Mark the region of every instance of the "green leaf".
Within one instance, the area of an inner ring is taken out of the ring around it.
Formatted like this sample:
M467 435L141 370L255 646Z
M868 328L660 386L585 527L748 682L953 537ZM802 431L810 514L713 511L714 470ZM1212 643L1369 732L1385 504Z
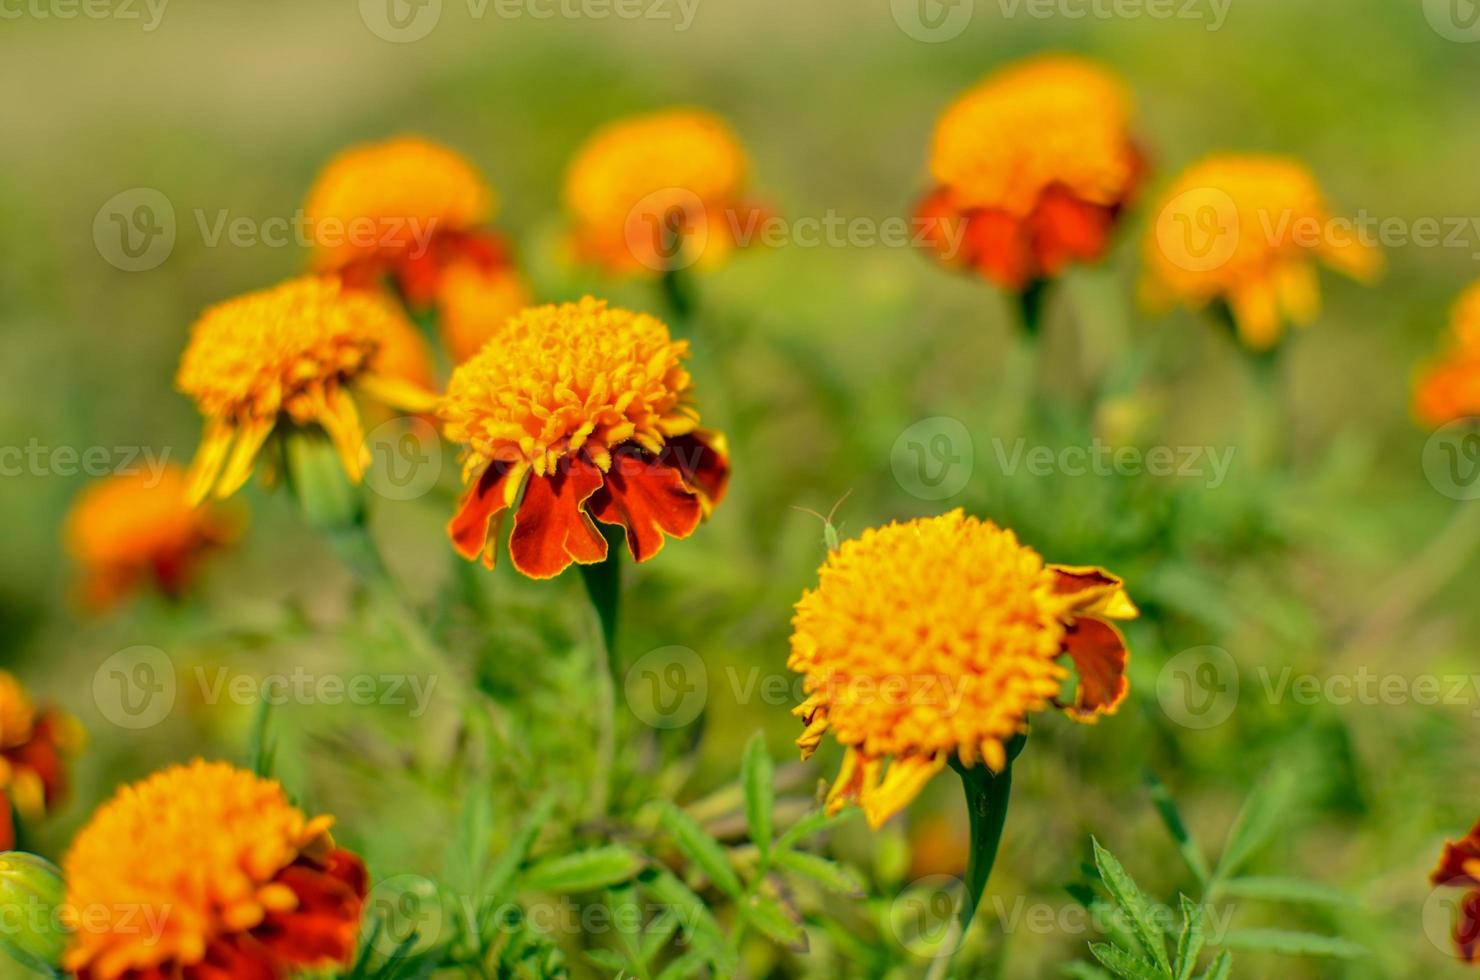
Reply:
M817 882L829 890L849 897L862 898L864 893L861 883L852 873L837 863L810 853L793 851L781 851L774 856L775 866L800 874Z
M658 974L657 980L689 980L698 975L708 960L696 951L691 951L674 960Z
M1177 944L1175 980L1189 980L1193 975L1205 940L1204 925L1204 909L1185 895L1179 896L1183 925Z
M1230 897L1296 904L1339 907L1351 907L1360 904L1355 897L1328 886L1299 879L1275 877L1245 877L1227 881L1220 886L1220 893Z
M1075 980L1112 980L1112 975L1101 969L1090 964L1080 961L1076 961L1065 965L1061 972L1063 976Z
M1232 957L1230 952L1224 949L1214 960L1207 971L1203 974L1201 980L1228 980L1231 973Z
M639 953L644 963L650 962L668 943L679 924L679 917L673 909L664 907L642 931L642 939Z
M1294 956L1320 956L1347 959L1359 958L1367 955L1367 950L1358 944L1336 937L1274 929L1231 930L1224 936L1223 944L1230 948L1270 952Z
M677 918L681 927L696 951L722 975L732 975L737 967L737 957L726 946L723 933L704 901L673 874L662 867L650 866L639 875L638 881L649 896L667 907Z
M554 804L554 796L547 794L538 800L527 818L500 852L482 882L477 894L478 930L481 938L488 939L488 930L498 924L493 921L493 915L512 884L539 831L549 820Z
M254 709L248 739L248 769L254 774L263 778L271 778L275 760L275 741L270 737L269 728L271 708L270 701L260 699Z
M763 857L769 854L773 837L774 787L773 763L767 751L763 732L757 732L750 740L745 751L742 764L742 783L744 787L746 813L751 839L759 849Z
M642 856L621 845L610 845L580 852L548 858L535 864L523 874L522 887L532 890L570 894L600 889L631 879L646 863Z
M599 967L611 972L615 976L625 975L627 968L630 964L619 954L612 950L596 948L584 951L586 958Z
M661 823L688 857L705 873L714 884L733 899L738 899L742 891L741 882L730 864L725 850L711 837L687 814L673 805L665 802L661 810Z
M1158 980L1162 976L1156 965L1117 946L1105 943L1090 943L1090 950L1097 960L1115 975L1123 980Z
M847 819L858 811L854 809L848 809L834 815L827 814L825 810L820 809L804 814L776 840L776 850L788 850L801 842L818 834Z
M479 775L464 791L465 804L460 815L456 831L444 857L442 879L457 888L472 893L480 889L491 855L490 845L493 823L490 781L486 775Z
M1092 838L1095 861L1102 880L1114 901L1128 917L1132 929L1145 952L1152 956L1163 975L1171 977L1171 968L1167 957L1163 933L1152 917L1149 904L1139 888L1117 859Z
M1214 879L1220 881L1231 878L1268 839L1277 828L1282 815L1288 811L1292 796L1293 782L1284 771L1261 781L1244 803L1229 834Z
M1201 886L1206 884L1210 873L1206 861L1185 825L1178 809L1165 784L1153 772L1147 771L1146 784L1153 804L1164 824L1178 846L1179 852Z
M807 935L798 917L773 899L758 894L752 896L741 909L745 919L778 944L800 953L808 952L809 945Z

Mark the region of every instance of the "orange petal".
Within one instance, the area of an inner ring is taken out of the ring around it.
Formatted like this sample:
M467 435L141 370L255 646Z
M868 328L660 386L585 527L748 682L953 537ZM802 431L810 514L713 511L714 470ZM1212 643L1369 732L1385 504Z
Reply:
M0 852L12 850L16 844L13 815L11 805L4 789L0 787Z
M941 188L924 199L920 204L916 213L917 226L942 263L952 267L972 260L962 250L966 219L954 204L949 189Z
M907 806L919 793L930 779L944 768L947 762L946 753L938 753L932 756L913 755L892 760L882 780L871 788L866 785L862 800L867 821L872 828L877 829L891 817Z
M1476 823L1463 840L1446 843L1438 866L1430 877L1433 885L1459 885L1464 884L1480 886L1480 845L1480 822Z
M601 471L580 456L568 457L548 476L532 476L516 514L510 549L514 567L529 577L542 579L556 576L573 561L588 564L604 561L607 551L606 541L592 522L585 505L603 486Z
M1092 261L1102 256L1106 248L1113 217L1112 209L1079 199L1061 185L1054 185L1045 190L1037 206L1026 222L1027 233L1032 242L1035 260L1045 274L1058 274L1071 260Z
M284 869L275 881L291 889L297 899L296 906L288 912L269 914L266 922L252 933L280 962L297 967L325 966L349 961L355 949L367 881L363 864L354 854L339 849L329 855L324 867L300 860Z
M1005 212L990 210L978 210L969 213L965 236L962 246L963 252L982 276L1009 289L1022 289L1035 274L1033 257L1021 221Z
M1083 722L1093 722L1101 714L1111 714L1116 710L1128 691L1128 683L1125 673L1129 654L1124 639L1117 629L1105 621L1091 617L1080 617L1068 626L1063 647L1073 661L1079 677L1078 690L1074 704L1065 709L1073 719Z
M486 466L476 482L465 495L458 511L448 524L448 533L456 552L471 561L482 555L484 564L491 568L495 563L499 522L503 511L509 506L509 483L522 477L527 468L495 460Z
M663 457L678 467L688 485L700 495L706 515L724 499L730 471L725 437L719 432L700 429L690 434L669 438Z
M686 537L694 531L701 519L702 509L698 495L687 486L679 468L658 460L633 447L626 447L613 454L612 465L606 476L605 484L592 500L592 513L601 523L624 526L630 552L637 562L646 561L662 549L666 534L679 538Z
M1122 580L1100 567L1051 565L1046 566L1053 577L1052 590L1055 595L1069 597L1070 603L1067 612L1074 615L1094 615L1112 619L1132 619L1138 616L1139 612L1124 591Z

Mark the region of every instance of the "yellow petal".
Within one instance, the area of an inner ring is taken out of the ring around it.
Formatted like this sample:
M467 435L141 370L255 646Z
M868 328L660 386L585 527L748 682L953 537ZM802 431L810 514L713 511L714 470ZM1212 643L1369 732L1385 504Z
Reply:
M187 499L191 506L197 506L209 495L217 480L234 435L234 428L225 421L213 420L208 424L189 471L187 482Z
M273 428L275 420L271 417L252 420L238 429L235 445L222 471L215 488L215 495L224 499L239 490L250 478L257 455Z

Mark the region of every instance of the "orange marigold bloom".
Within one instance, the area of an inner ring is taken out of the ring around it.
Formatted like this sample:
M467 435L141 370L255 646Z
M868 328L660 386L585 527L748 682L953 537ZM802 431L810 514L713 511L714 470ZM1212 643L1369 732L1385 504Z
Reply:
M349 388L356 387L386 403L417 412L435 405L435 396L409 383L376 375L371 367L387 336L399 328L400 313L384 297L347 289L334 277L306 276L209 307L194 326L177 375L177 388L194 399L206 420L205 435L190 472L187 499L196 504L212 492L226 498L249 479L259 451L282 417L297 425L319 424L332 440L351 480L359 480L365 461L361 423Z
M442 286L439 328L443 344L453 362L459 364L476 354L506 321L530 304L529 290L521 277L511 270L488 273L469 263L457 263L446 271Z
M62 919L75 930L63 964L81 980L219 980L226 978L283 978L299 970L328 968L347 963L355 951L367 881L364 865L356 855L336 847L329 833L332 817L308 818L290 803L281 785L226 764L197 760L188 765L168 768L120 790L77 836L63 863L68 893Z
M216 508L194 508L186 498L187 480L184 470L170 463L155 474L145 471L110 476L88 486L72 505L63 530L67 549L82 571L82 599L94 609L107 606L150 581L165 595L176 598L184 591L202 554L236 537L239 519Z
M81 727L68 715L53 709L38 710L18 680L11 674L0 670L0 851L11 850L16 844L14 816L30 820L40 819L64 797L67 789L65 758L81 744Z
M1381 253L1360 238L1352 223L1332 218L1313 175L1298 161L1277 156L1214 155L1194 165L1178 177L1161 200L1144 243L1145 270L1141 293L1154 307L1179 302L1197 310L1217 301L1227 305L1242 342L1254 349L1269 349L1281 338L1286 321L1306 325L1319 313L1320 295L1313 259L1365 282L1381 270Z
M650 274L701 263L707 266L718 264L747 239L762 211L742 201L749 165L741 143L723 120L708 112L692 109L672 109L615 121L596 131L577 152L567 169L564 200L574 220L573 247L578 257L615 273Z
M1125 642L1110 621L1138 615L1117 578L1100 569L1050 565L1007 530L957 511L874 529L832 551L820 570L818 587L805 593L796 607L788 668L803 674L806 700L793 711L806 722L798 742L805 760L829 730L848 751L827 802L831 812L857 800L874 828L904 807L954 754L965 767L983 762L995 772L1007 764L1005 743L1026 729L1028 716L1056 701L1069 670L1061 661L1067 655L1079 675L1075 702L1061 705L1074 719L1088 723L1115 711L1127 692Z
M917 212L943 262L973 271L1008 288L1021 290L1037 280L1057 275L1071 261L1095 261L1105 252L1113 223L1138 183L1142 162L1128 132L1132 101L1122 81L1093 61L1059 54L1029 58L993 73L950 105L936 126L929 167L936 185Z
M666 536L687 537L723 496L729 471L723 436L699 428L699 415L690 403L691 377L683 365L689 345L672 339L666 326L654 317L611 307L589 296L579 302L529 308L508 321L482 351L454 371L442 411L447 439L465 446L463 476L470 487L448 529L454 546L461 555L493 565L503 511L515 510L510 550L515 567L532 578L551 578L573 562L592 565L607 558L607 542L593 522L624 527L630 554L641 563L659 552Z
M464 340L471 332L489 333L503 320L527 304L527 290L500 238L484 226L494 211L494 193L469 161L449 148L418 137L401 137L347 149L329 162L310 191L304 210L315 235L314 268L339 274L357 288L375 288L388 278L413 310L436 308L443 319L456 318L456 326L443 325L444 336ZM503 302L513 291L519 302Z
M1465 417L1480 415L1480 282L1470 286L1456 302L1452 310L1447 349L1440 359L1421 374L1415 391L1414 410L1420 421L1429 425L1438 426Z
M1458 956L1468 963L1480 963L1480 823L1477 823L1461 841L1446 843L1437 866L1430 878L1433 886L1465 888L1467 892L1458 906L1459 914L1453 928L1453 938Z

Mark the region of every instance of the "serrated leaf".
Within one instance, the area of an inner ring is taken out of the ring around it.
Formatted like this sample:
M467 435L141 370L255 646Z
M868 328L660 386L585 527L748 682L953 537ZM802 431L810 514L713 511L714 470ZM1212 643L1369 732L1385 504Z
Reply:
M459 817L456 831L443 859L442 880L467 893L476 893L481 886L490 858L490 841L493 824L491 786L486 776L479 776L464 793L465 802Z
M1214 960L1207 971L1203 974L1200 980L1227 980L1231 974L1232 954L1224 949Z
M746 816L752 842L756 844L762 856L769 854L773 840L774 778L773 764L767 750L763 733L758 731L750 740L745 751L742 764L742 783L744 788Z
M705 832L690 816L671 804L664 803L661 810L661 823L682 850L704 873L714 884L733 899L738 899L743 887L722 846Z
M1183 821L1179 810L1164 783L1154 773L1147 771L1146 782L1151 799L1164 825L1173 838L1184 861L1197 879L1200 885L1206 885L1210 874L1206 861Z
M1171 976L1171 969L1166 953L1164 937L1160 928L1153 919L1148 902L1134 881L1115 857L1092 838L1095 861L1102 880L1114 901L1126 915L1133 931L1145 952L1151 956L1163 975Z
M805 953L810 948L806 932L796 916L773 899L758 894L752 896L742 908L744 918L775 942L796 952Z
M644 857L621 845L608 845L585 851L557 856L540 861L527 870L522 877L521 884L526 889L567 894L596 890L629 880L646 864Z
M718 924L702 899L665 868L651 866L638 875L639 884L648 894L674 914L690 943L706 962L711 963L720 974L728 976L736 969L736 957L727 947Z
M773 859L775 866L806 876L833 892L852 897L863 897L864 892L862 885L852 873L837 863L810 853L794 851L778 851Z
M1223 938L1223 945L1230 948L1269 952L1294 956L1318 956L1348 959L1358 958L1367 955L1367 949L1343 938L1275 929L1230 930Z
M1325 885L1299 879L1275 877L1245 877L1225 882L1220 887L1220 893L1232 897L1297 904L1339 907L1349 907L1360 904L1355 897Z
M537 801L529 815L510 840L500 851L482 882L477 897L479 938L487 939L488 930L495 925L493 915L511 886L539 831L548 821L554 805L554 796L547 794Z
M1105 943L1090 943L1090 950L1097 960L1113 974L1123 980L1158 980L1161 976L1156 965L1117 946Z
M1235 820L1213 878L1221 882L1232 877L1270 837L1278 825L1281 815L1288 811L1293 783L1286 773L1281 772L1261 781L1246 800Z
M1183 919L1183 926L1178 939L1175 966L1175 980L1189 980L1193 975L1205 941L1204 924L1204 909L1185 895L1180 895L1180 906Z

